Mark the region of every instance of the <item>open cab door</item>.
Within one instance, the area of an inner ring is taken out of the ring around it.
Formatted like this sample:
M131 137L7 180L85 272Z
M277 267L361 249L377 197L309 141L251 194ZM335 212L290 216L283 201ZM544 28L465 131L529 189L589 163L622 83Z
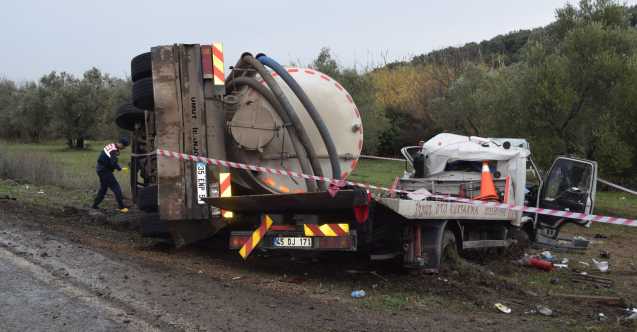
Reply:
M594 207L597 177L597 162L587 160L560 156L554 161L539 190L538 207L550 209L591 214ZM561 226L567 223L574 223L586 227L590 226L590 221L586 221L545 215L537 215L537 235L553 239L557 239Z

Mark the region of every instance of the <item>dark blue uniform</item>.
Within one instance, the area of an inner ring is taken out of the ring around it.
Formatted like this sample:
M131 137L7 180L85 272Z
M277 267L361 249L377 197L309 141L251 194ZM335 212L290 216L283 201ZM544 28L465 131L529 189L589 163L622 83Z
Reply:
M118 205L120 209L124 208L122 191L120 186L113 174L113 170L121 170L121 168L117 161L119 151L116 145L112 143L105 146L98 157L96 169L100 182L100 187L97 193L93 206L93 208L97 209L99 204L101 203L109 187L114 194Z

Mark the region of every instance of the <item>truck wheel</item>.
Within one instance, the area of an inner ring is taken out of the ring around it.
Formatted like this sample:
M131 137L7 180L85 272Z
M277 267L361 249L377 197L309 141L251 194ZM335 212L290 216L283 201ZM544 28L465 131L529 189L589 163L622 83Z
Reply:
M135 123L140 122L144 126L144 111L138 108L131 104L124 104L118 108L117 115L115 121L118 127L125 130L134 131L135 127Z
M131 60L131 78L133 82L137 81L144 78L150 77L152 76L151 55L150 51L139 55L135 57Z
M158 209L158 189L157 185L151 185L143 188L138 191L137 196L137 205L139 209L145 212L156 212Z
M455 264L460 261L460 256L459 256L457 243L455 235L451 230L445 230L443 234L442 244L441 265Z
M151 77L147 77L134 82L132 89L132 96L133 104L137 107L144 110L153 111L154 109L153 83L152 78Z

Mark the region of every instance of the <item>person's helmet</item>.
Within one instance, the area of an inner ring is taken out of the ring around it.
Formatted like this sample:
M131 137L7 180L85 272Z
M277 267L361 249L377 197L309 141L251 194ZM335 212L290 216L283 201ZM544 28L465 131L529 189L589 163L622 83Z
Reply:
M126 137L122 137L119 141L119 143L123 145L123 146L127 146L129 145L129 141Z

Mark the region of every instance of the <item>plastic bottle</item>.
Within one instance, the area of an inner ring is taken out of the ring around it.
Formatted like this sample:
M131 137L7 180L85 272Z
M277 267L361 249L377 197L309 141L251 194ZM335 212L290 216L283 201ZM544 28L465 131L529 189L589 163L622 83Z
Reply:
M354 290L353 292L352 290L351 297L354 298L362 298L366 296L366 292L363 290Z

